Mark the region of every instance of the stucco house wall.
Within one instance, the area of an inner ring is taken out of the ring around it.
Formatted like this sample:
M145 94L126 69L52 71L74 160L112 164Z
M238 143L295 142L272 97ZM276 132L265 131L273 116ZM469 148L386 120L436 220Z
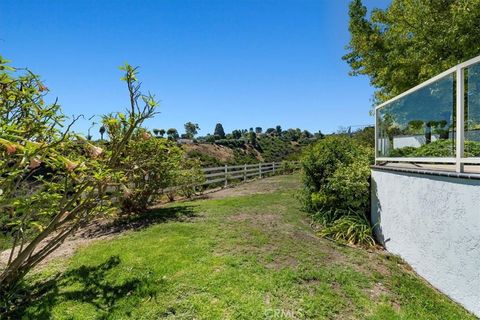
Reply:
M372 168L372 222L376 223L375 232L378 239L389 252L399 255L420 275L441 291L480 317L480 179L469 177L452 177L437 175L393 171Z

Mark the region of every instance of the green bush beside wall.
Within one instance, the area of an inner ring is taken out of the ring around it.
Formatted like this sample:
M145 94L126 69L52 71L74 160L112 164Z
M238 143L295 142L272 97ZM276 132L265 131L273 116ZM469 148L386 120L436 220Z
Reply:
M362 145L353 139L346 136L337 135L328 137L314 144L306 150L301 160L303 171L303 189L301 198L304 209L311 213L314 219L324 226L319 234L354 244L370 245L374 244L371 227L368 221L370 206L370 165L373 161L373 152L372 148Z

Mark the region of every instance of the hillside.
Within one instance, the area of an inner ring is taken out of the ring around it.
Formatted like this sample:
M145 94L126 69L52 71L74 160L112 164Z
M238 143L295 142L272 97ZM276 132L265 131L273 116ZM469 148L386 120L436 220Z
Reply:
M224 139L209 143L201 142L185 144L183 146L190 158L200 159L202 166L211 166L227 164L247 164L259 162L270 162L296 159L301 152L303 145L295 141L284 141L277 137L263 136L259 136L256 141L255 145L246 141L238 140L230 140Z
M302 148L298 143L288 141L287 143L279 139L275 140L269 139L259 139L257 147L247 143L237 146L230 146L213 143L200 143L184 144L183 147L190 158L200 159L202 166L211 166L229 164L238 164L264 162L269 162L287 160L298 158Z

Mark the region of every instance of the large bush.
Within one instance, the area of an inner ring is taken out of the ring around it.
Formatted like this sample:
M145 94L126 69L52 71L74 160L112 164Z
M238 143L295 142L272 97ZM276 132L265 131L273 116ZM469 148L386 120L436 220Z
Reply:
M368 147L374 148L375 146L375 129L373 126L369 126L358 130L356 131L352 134L352 138L358 142L358 143Z
M0 203L1 229L11 240L10 252L7 264L0 269L0 297L3 302L1 309L6 309L12 289L25 274L61 245L66 238L83 224L100 214L108 213L112 206L111 197L107 196L108 187L119 182L123 173L117 168L126 147L132 135L146 118L150 118L155 112L156 102L152 96L141 94L136 78L136 69L128 65L123 68L128 89L130 94L131 108L119 116L126 124L116 138L111 140L109 149L105 150L70 132L57 103L47 105L42 98L48 90L37 76L26 70L18 70L8 67L7 61L0 59Z
M155 201L157 196L162 193L164 189L174 186L176 182L177 172L181 170L185 155L183 150L176 143L166 139L152 138L148 132L143 129L139 129L135 133L126 148L120 165L124 174L124 181L121 186L123 193L120 198L123 213L138 213L143 211Z
M371 244L373 240L367 217L369 213L370 196L370 187L369 183L370 173L369 165L373 162L373 150L358 143L349 137L340 135L328 137L316 143L306 150L301 161L303 169L303 180L304 186L302 198L304 208L311 213L316 220L324 225L324 236L330 233L326 231L335 229L335 234L342 231L349 232L360 232L364 236L336 236L337 239L349 239L351 243ZM356 221L355 225L350 223L351 228L344 229L339 227L340 221L343 227L346 223Z
M199 161L192 159L184 159L180 164L179 168L174 173L173 188L177 194L184 197L189 198L195 194L199 189L201 185L205 180L205 178L202 170L201 170Z

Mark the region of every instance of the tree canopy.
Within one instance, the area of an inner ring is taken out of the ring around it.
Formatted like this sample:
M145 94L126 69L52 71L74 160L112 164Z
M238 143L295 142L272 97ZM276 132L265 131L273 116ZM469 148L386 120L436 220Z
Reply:
M170 140L177 140L179 137L178 131L174 128L171 128L166 131L167 135Z
M214 134L214 135L220 137L218 138L224 139L225 137L225 132L223 127L221 123L217 123L215 127Z
M198 130L200 130L199 126L197 123L187 122L184 126L185 130L185 134L187 138L191 139L195 138L194 137L198 132Z
M374 96L374 103L378 104L395 96L445 70L459 63L474 57L480 53L480 0L394 0L386 10L374 9L368 18L367 9L360 0L353 0L350 4L349 13L350 17L349 28L351 39L348 48L349 52L343 57L351 67L350 75L367 75L370 79L372 85L377 89Z
M240 139L242 137L242 133L241 130L233 130L231 134L233 139Z

